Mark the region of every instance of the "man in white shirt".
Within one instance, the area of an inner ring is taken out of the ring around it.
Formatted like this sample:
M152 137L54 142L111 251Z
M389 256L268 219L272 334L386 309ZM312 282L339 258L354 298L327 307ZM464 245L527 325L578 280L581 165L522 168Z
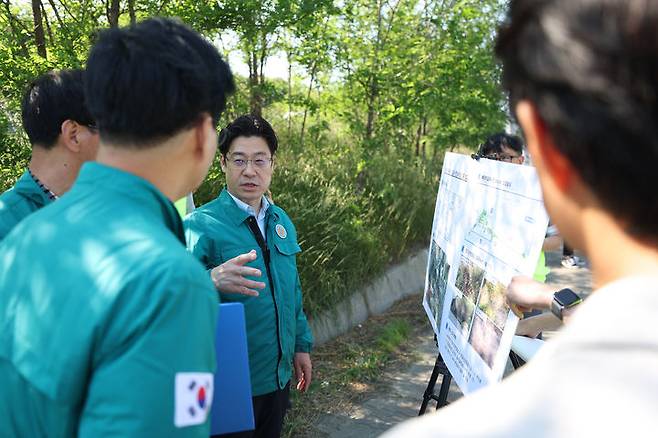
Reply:
M584 252L591 262L595 290L586 302L575 308L567 326L543 348L531 362L505 380L466 397L435 414L423 416L394 428L386 437L448 436L453 437L508 437L655 436L658 429L658 332L653 325L658 318L658 205L656 197L658 150L658 2L643 0L511 0L509 16L498 37L496 51L503 64L503 79L541 181L546 208L565 239Z

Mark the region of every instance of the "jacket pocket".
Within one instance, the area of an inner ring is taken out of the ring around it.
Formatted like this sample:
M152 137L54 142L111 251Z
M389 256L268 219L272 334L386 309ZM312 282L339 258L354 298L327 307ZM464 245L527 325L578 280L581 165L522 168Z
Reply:
M280 242L275 242L275 246L280 253L287 256L293 256L301 251L301 247L297 243L293 241L288 242L282 241L278 241Z

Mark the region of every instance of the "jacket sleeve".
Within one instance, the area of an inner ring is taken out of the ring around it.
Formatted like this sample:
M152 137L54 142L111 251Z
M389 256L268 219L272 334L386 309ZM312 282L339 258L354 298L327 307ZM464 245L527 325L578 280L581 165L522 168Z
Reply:
M154 280L130 292L105 332L107 336L94 359L95 371L90 377L89 390L83 408L78 433L79 437L118 436L208 437L210 432L208 400L212 397L212 382L215 365L214 336L209 336L216 328L217 306L214 290L200 268L183 263L153 273ZM176 270L194 272L194 276ZM205 393L199 393L202 386Z
M30 214L30 212L19 211L18 206L14 205L13 206L0 200L0 241L4 239L21 220Z
M207 270L211 269L215 266L210 266L210 255L213 248L213 242L208 236L203 221L198 218L196 213L193 213L185 218L183 222L188 251L192 253L194 257L200 261Z
M302 301L302 294L299 274L297 274L296 283L295 297L296 329L295 352L304 352L308 353L311 352L313 345L313 336L305 314L303 310Z

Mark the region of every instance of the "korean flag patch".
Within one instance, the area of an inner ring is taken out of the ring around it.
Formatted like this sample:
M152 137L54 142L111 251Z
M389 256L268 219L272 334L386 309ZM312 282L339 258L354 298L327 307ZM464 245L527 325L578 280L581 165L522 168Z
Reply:
M213 393L213 377L212 373L197 373L181 372L176 374L175 379L175 406L174 423L176 427L183 427L203 424L206 420L212 403Z

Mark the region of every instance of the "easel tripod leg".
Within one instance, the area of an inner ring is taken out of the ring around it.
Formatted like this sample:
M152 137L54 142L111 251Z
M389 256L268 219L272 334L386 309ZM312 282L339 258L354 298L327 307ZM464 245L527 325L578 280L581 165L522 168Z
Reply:
M419 416L424 414L426 410L428 402L433 398L435 385L440 371L440 367L442 360L441 356L439 355L436 360L428 385L425 391L423 396L423 400L419 412Z
M424 393L422 403L419 412L419 416L424 414L427 408L427 406L430 400L435 400L437 404L436 410L448 404L447 399L449 389L452 378L440 354L439 353L434 368L427 387ZM441 386L438 397L434 392L439 373L443 375Z
M443 376L442 382L440 390L436 408L437 410L442 407L446 406L448 404L447 399L448 393L452 378L451 374L447 371Z

